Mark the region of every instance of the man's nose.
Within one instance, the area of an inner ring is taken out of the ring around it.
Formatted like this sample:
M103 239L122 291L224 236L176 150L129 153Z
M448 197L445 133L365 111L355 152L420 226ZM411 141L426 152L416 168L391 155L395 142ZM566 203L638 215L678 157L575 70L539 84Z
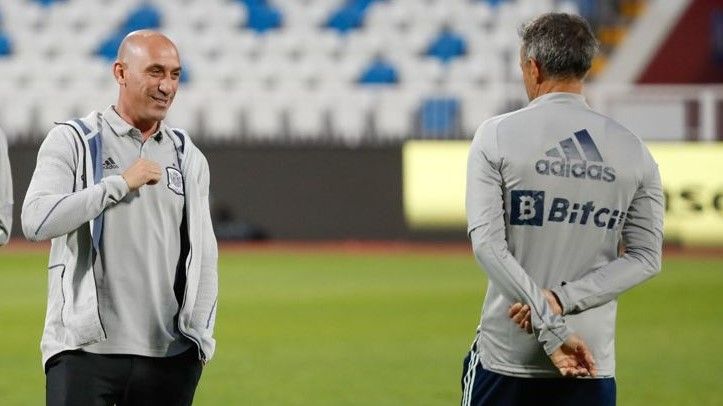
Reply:
M159 91L166 95L170 94L172 92L175 85L175 80L168 76L167 76L161 80L159 84Z

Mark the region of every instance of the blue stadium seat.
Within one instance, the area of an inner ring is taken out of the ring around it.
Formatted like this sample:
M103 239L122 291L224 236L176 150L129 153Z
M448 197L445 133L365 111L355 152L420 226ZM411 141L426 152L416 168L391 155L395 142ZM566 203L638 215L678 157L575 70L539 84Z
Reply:
M141 5L130 13L126 19L123 28L126 34L130 32L142 29L156 29L161 27L162 19L161 13L156 7L151 4L146 3Z
M238 0L236 1L248 7L267 6L268 4L269 3L265 0Z
M182 66L181 75L179 79L180 84L185 84L189 82L191 78L191 75L188 68L187 64L182 63L181 66Z
M397 84L399 81L399 76L395 66L381 56L377 56L363 71L358 80L358 83L364 85L388 85Z
M259 0L255 1L246 2L248 11L247 24L248 28L258 33L263 33L267 31L277 29L281 27L283 23L283 17L280 11L276 8ZM255 3L252 5L248 3Z
M317 128L320 141L326 131L346 140L359 140L370 131L381 139L397 140L410 136L453 137L472 132L483 118L504 110L510 103L501 96L490 99L477 95L481 87L518 78L507 73L511 63L501 55L517 52L517 37L513 28L538 10L559 3L568 6L598 4L592 0L454 0L228 0L216 1L184 0L105 0L101 1L65 0L6 0L0 7L0 62L6 79L1 95L12 101L18 84L31 83L41 91L88 83L99 84L93 94L114 90L108 70L124 37L131 31L146 28L163 30L182 48L184 96L179 102L185 124L211 134L225 134L237 124L240 107L215 109L204 107L210 92L228 92L230 87L262 96L269 92L294 94L308 92L304 102L286 106L288 97L275 102L278 106L258 118L243 106L244 134L266 134L273 138L284 132L310 135ZM54 65L52 79L41 69L23 70L19 58L47 58ZM356 98L360 93L370 96L365 109L354 109L328 100ZM723 42L713 33L712 57L723 61ZM56 108L49 100L33 101L42 110L39 114L55 114ZM431 102L421 109L423 99L458 97L458 112L454 102ZM34 125L21 117L15 126L29 132ZM713 17L713 32L721 32L723 18ZM80 97L77 106L95 107ZM78 62L78 68L69 68L66 59ZM208 111L213 111L213 125L206 121ZM320 127L319 110L326 117ZM8 118L1 105L0 118ZM292 124L303 130L286 130Z
M479 1L483 1L489 4L490 6L495 7L496 7L502 3L506 2L508 0L481 0Z
M42 6L47 7L52 6L54 3L59 2L64 2L68 0L34 0L34 1Z
M599 12L599 6L597 0L576 0L576 4L580 15L590 21L597 19Z
M126 34L127 33L121 32L114 32L100 44L96 50L94 54L100 57L107 61L113 61L116 59L118 47L119 47Z
M458 99L450 97L436 97L423 100L419 113L419 120L421 133L424 138L450 138L454 137L458 126L460 113L460 103Z
M335 30L340 34L344 34L350 31L360 28L363 24L367 9L371 5L376 1L381 1L379 0L349 0L339 8L333 11L325 23L325 27Z
M467 53L467 47L466 40L460 35L451 30L449 27L445 27L427 48L426 55L437 58L443 63L447 63L456 58L463 56Z
M344 34L349 31L357 29L362 26L364 14L359 10L355 8L344 7L336 11L330 16L325 25L327 27L336 30L339 34Z
M159 10L154 6L150 4L144 3L132 11L127 17L119 30L109 35L96 49L95 54L108 61L114 61L117 55L117 50L125 36L130 32L143 29L156 29L161 28L162 16Z
M13 49L12 42L11 38L5 33L0 32L0 56L3 57L11 55L13 53Z

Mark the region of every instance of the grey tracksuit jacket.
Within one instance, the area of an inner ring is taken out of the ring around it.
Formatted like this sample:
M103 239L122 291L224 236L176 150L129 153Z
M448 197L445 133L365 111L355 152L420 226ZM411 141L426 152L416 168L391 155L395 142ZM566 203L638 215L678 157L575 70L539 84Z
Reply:
M490 278L483 308L475 358L487 369L503 374L524 377L554 377L560 375L547 357L574 331L589 344L597 363L600 377L613 377L615 368L615 327L617 295L655 275L660 270L664 205L661 183L657 165L641 140L613 120L590 110L581 95L567 93L550 93L537 98L526 108L487 120L477 131L469 151L466 205L468 228L476 258ZM516 301L530 304L534 334L527 334L508 318L508 307ZM561 299L563 316L553 315L541 292L543 288L551 289ZM620 242L626 247L623 255L617 255Z
M103 211L121 200L128 192L128 186L119 174L102 178L102 140L97 131L103 123L98 113L93 112L87 116L61 124L51 130L39 150L36 167L23 206L21 219L24 233L29 240L52 240L49 262L48 301L44 331L41 343L43 365L53 355L65 350L80 348L107 339L103 326L103 315L100 311L93 266L95 256L101 248L100 243L103 227ZM186 337L197 345L200 359L206 362L213 356L215 348L213 333L217 303L217 246L211 223L208 198L209 182L208 162L200 151L182 131L162 126L163 133L174 140L179 156L185 191L185 206L190 247L185 263L186 287L178 318L178 329Z

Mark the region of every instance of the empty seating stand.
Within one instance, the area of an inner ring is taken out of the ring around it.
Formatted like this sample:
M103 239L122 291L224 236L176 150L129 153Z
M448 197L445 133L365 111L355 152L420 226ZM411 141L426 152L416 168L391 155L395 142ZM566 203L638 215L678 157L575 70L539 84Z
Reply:
M516 65L518 50L517 26L542 11L575 10L574 0L102 0L18 0L0 2L0 74L4 79L0 91L0 122L12 140L40 140L53 121L67 120L69 114L86 114L89 109L101 109L114 101L118 90L110 69L120 43L130 31L148 28L164 31L178 46L183 69L180 91L168 118L169 124L187 128L195 138L212 142L308 143L315 142L357 145L367 142L397 143L409 138L469 138L483 120L525 101L524 95L500 92L499 85L520 80Z

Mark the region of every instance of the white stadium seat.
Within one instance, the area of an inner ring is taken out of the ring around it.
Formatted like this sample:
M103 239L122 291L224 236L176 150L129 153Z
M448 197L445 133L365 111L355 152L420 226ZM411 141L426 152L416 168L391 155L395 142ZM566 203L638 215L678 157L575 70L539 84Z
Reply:
M131 11L143 4L153 4L161 14L161 30L176 42L190 82L184 83L168 118L172 125L186 128L196 136L215 141L238 139L271 141L324 140L330 137L354 144L371 137L396 142L415 135L415 114L423 97L441 91L461 101L461 125L467 132L479 118L500 110L496 96L492 101L474 94L496 82L520 81L517 63L517 26L533 15L556 8L574 13L574 2L557 0L509 0L493 8L485 1L449 0L400 0L372 2L364 14L362 27L343 34L323 26L332 14L348 2L341 0L271 0L267 2L281 12L283 23L280 28L260 34L246 27L252 16L244 2L225 0L143 0L63 1L44 8L34 1L13 0L0 3L1 31L11 38L14 50L10 56L0 57L0 96L5 104L0 107L0 122L10 135L45 131L50 118L102 108L116 99L117 87L111 75L111 62L93 55L101 43L118 32ZM446 64L423 54L445 24L450 26L467 41L467 54ZM356 83L365 68L376 55L384 55L396 69L401 83L396 86L363 86ZM37 97L57 99L53 105L37 102Z

